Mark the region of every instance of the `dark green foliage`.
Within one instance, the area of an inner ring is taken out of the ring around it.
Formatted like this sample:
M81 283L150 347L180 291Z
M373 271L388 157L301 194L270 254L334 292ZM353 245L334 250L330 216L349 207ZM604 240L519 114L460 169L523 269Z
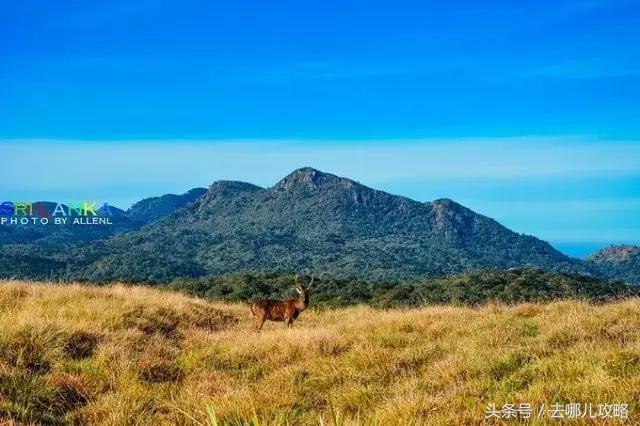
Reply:
M445 275L489 267L503 268L531 265L543 267L577 267L573 261L538 239L512 232L491 219L477 214L449 200L422 203L369 188L355 182L311 169L299 169L268 190L247 183L223 181L215 183L203 197L172 215L144 227L83 249L86 263L78 277L94 280L132 279L159 282L185 276L224 275L246 271L322 273L334 277L354 277L368 282L403 281L413 278Z
M587 259L587 261L599 275L607 277L620 279L632 283L640 284L640 247L626 245L608 247L599 251Z
M0 245L0 276L6 278L25 278L39 280L45 280L61 278L70 269L75 269L73 259L69 259L65 252L64 247L59 247L55 248L48 246L43 246L32 244L17 244L15 245Z
M168 216L177 210L196 200L208 191L204 188L193 188L186 193L181 195L171 194L166 194L159 197L154 197L143 199L132 206L126 213L129 218L143 224L149 223L160 218Z
M44 247L26 244L0 246L0 277L76 280L107 282L119 280L135 283L165 283L177 278L192 278L260 271L270 274L305 273L376 283L384 282L395 283L421 278L429 278L493 268L536 267L571 273L588 274L639 282L637 265L626 269L568 258L543 241L533 237L512 232L494 220L476 213L448 199L423 203L369 188L353 181L305 167L293 172L271 188L265 189L248 183L228 181L215 182L208 191L195 189L182 196L169 195L143 200L126 212L124 222L149 223L139 229L118 233L105 240ZM392 291L408 291L399 287ZM354 291L369 291L363 288Z
M637 294L638 289L616 282L610 282L592 277L552 272L534 268L506 270L491 270L439 278L419 280L402 283L369 283L348 279L317 279L312 293L311 302L314 307L335 307L362 303L382 307L407 306L448 303L473 305L493 301L512 303L531 301L544 301L567 298L574 298L601 301ZM296 296L293 288L294 276L244 273L220 277L203 277L195 279L176 279L169 284L169 288L212 299L231 301L247 301L264 298L286 298Z

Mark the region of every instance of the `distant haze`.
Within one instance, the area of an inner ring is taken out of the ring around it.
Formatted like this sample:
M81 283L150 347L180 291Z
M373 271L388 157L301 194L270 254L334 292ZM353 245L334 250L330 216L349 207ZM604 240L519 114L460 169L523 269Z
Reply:
M0 164L4 178L2 197L12 200L41 200L62 201L82 199L104 201L124 209L142 198L170 193L183 193L194 187L206 187L215 181L225 179L246 181L265 187L273 185L282 176L294 168L309 165L343 176L349 176L364 184L422 201L445 197L454 199L478 212L494 218L515 231L534 235L550 242L569 255L582 257L610 244L640 242L640 144L633 141L624 142L572 137L521 137L448 140L347 141L290 140L274 141L156 141L69 141L3 140Z

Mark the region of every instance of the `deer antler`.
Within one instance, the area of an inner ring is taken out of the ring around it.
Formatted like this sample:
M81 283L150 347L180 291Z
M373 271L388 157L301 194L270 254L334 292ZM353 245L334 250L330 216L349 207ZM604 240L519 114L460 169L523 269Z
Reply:
M296 274L295 277L294 287L295 287L297 291L301 292L303 291L299 284L298 283L298 274Z
M314 277L312 274L311 279L311 281L309 285L307 286L307 290L308 290L313 286L314 282Z

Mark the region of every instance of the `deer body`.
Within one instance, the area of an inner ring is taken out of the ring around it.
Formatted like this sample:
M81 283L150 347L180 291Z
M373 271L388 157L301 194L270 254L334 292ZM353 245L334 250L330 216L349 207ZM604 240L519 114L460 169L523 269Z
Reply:
M292 327L293 321L297 319L301 312L307 308L309 303L309 290L313 282L313 277L310 285L305 289L297 285L297 276L296 278L296 289L300 295L296 298L283 300L266 299L253 301L251 305L251 311L257 322L257 330L260 331L263 325L266 320L281 322L285 322L288 327Z

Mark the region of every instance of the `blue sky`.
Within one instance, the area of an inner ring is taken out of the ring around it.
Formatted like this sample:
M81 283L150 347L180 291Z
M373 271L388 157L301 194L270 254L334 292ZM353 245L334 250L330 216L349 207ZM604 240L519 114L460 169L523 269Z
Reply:
M354 178L369 185L422 200L448 196L497 219L513 229L539 236L575 256L610 243L640 241L640 5L626 0L542 1L525 5L520 2L253 2L63 1L26 1L0 3L0 163L4 176L2 198L101 198L125 206L144 196L181 191L226 177L270 185L294 168L309 165Z

